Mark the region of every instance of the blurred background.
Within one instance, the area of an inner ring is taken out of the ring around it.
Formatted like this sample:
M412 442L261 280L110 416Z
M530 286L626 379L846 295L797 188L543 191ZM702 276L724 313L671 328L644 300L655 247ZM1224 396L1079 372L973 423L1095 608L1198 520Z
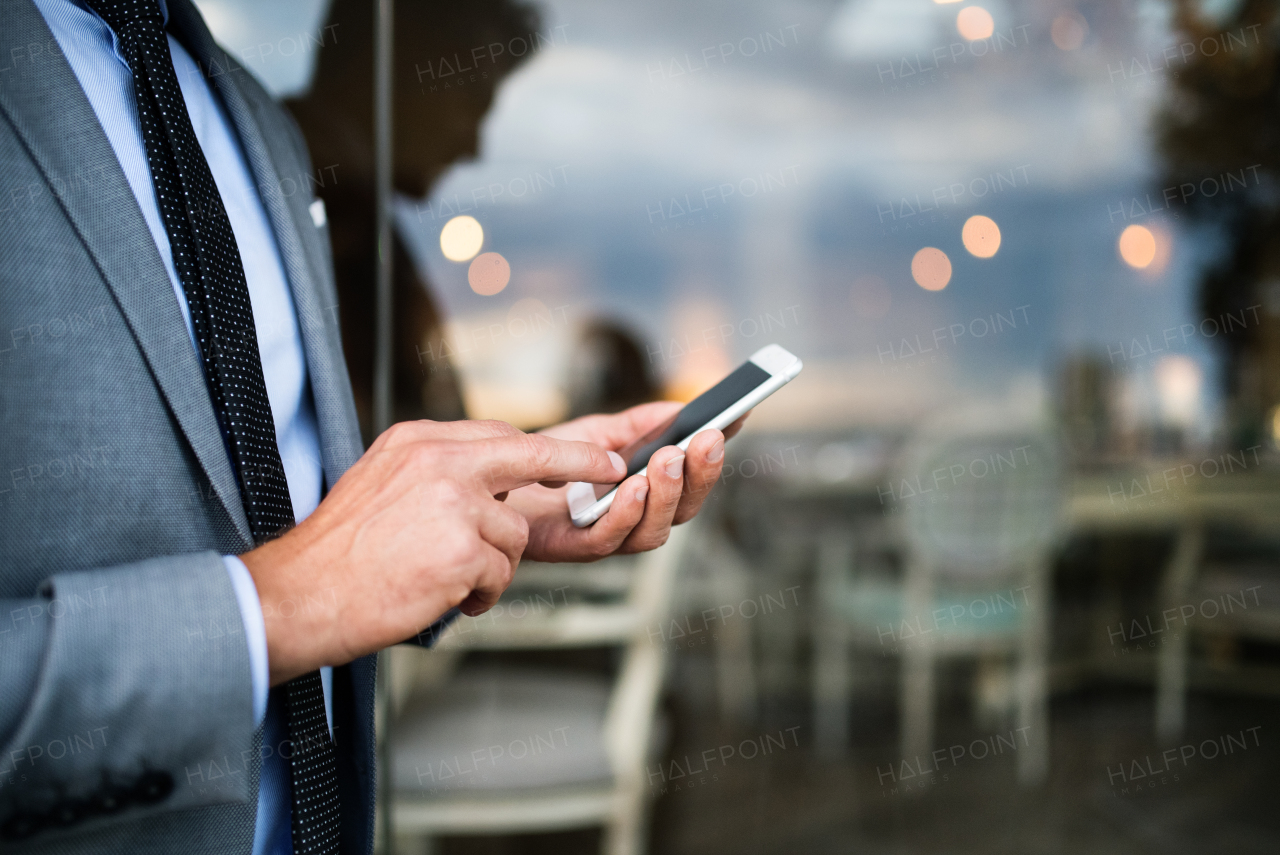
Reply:
M1233 852L1275 852L1280 673L1280 8L1264 0L751 0L723 3L481 0L457 4L398 0L393 20L394 417L498 418L528 430L661 397L688 401L760 347L776 341L805 360L804 374L753 413L702 516L653 555L580 567L527 566L494 612L453 626L432 651L397 649L384 656L382 847L395 852ZM198 0L213 33L293 111L312 151L313 173L285 178L280 193L307 187L325 200L338 275L345 346L365 433L371 435L377 241L373 119L375 5L371 0Z

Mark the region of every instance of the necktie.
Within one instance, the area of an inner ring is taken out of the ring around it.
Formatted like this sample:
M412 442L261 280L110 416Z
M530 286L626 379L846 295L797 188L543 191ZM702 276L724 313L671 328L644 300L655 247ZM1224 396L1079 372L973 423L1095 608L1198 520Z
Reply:
M177 80L157 0L87 0L115 33L132 74L138 113L158 203L172 251L174 264L186 296L210 392L240 480L246 513L255 540L260 543L293 524L294 518L265 384L247 284L234 235L211 172L196 137ZM322 685L318 670L290 681L285 687L290 753L293 847L297 855L338 852L338 793L336 763L326 719Z

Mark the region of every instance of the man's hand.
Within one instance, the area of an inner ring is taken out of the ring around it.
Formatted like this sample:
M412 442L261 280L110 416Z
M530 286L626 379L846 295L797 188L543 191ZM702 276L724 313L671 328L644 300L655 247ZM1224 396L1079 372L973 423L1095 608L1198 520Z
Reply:
M666 542L672 525L682 523L695 516L720 475L724 457L724 441L739 431L745 416L724 431L708 430L695 435L686 452L672 446L661 448L651 457L646 476L635 475L622 484L609 511L589 528L574 528L568 514L564 486L555 489L537 483L511 492L507 502L529 520L529 540L524 556L538 561L590 561L618 552L629 553L654 549ZM682 405L672 402L659 402L638 406L615 415L591 415L543 431L544 436L589 442L614 451L671 417Z
M509 583L527 543L530 529L524 516L501 501L507 492L543 481L613 482L626 471L619 456L593 444L525 434L502 422L423 422L399 423L384 433L335 485L312 515L286 534L241 556L254 580L264 613L272 685L326 665L338 665L411 637L455 605L472 616L492 607Z

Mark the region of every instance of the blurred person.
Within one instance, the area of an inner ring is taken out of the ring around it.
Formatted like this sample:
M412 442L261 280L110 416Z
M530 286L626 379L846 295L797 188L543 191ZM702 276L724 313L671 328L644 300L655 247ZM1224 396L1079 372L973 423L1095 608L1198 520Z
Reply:
M8 851L298 853L371 852L373 839L375 651L423 632L458 611L477 615L495 603L522 557L570 562L653 548L698 510L721 466L724 437L714 430L655 454L647 476L628 479L609 513L587 530L570 525L559 481L612 481L623 468L613 449L669 416L677 405L661 403L580 419L531 437L499 422L401 422L363 450L335 314L336 295L322 203L283 184L313 170L301 133L255 80L215 43L190 0L0 0L0 179L7 205L0 213L0 315L8 331L0 364L0 435L4 451L0 538L0 839Z
M395 6L393 61L393 179L396 192L415 199L426 197L437 178L454 162L476 156L480 125L491 104L498 82L532 54L540 21L533 9L505 0L479 0L467 3L400 3ZM374 14L371 0L334 0L325 27L336 36L319 49L315 75L306 95L286 102L302 130L315 164L333 166L319 190L329 213L344 351L350 371L357 411L365 437L371 436L376 304L375 273L377 264L376 197L373 127ZM465 417L457 375L447 357L429 355L443 351L440 312L416 270L399 234L393 237L393 395L395 420L418 418L451 420ZM444 64L471 69L443 81L436 76ZM476 46L482 47L479 61L471 55Z
M592 413L614 413L659 398L659 391L640 342L628 329L611 321L598 320L590 322L578 337L570 360L567 393L570 420Z

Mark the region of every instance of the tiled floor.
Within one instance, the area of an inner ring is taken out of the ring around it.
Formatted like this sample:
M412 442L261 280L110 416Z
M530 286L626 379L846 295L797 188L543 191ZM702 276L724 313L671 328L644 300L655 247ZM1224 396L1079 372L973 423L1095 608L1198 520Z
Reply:
M860 695L853 717L853 744L843 757L820 757L814 749L806 704L775 701L756 725L722 725L704 688L707 671L699 654L678 655L668 709L673 739L662 768L651 766L655 792L651 852L667 855L822 853L972 853L1209 854L1276 853L1280 845L1280 703L1253 698L1194 695L1190 705L1185 765L1180 754L1162 755L1151 734L1151 692L1133 688L1098 686L1053 699L1050 778L1041 789L1023 789L1016 782L1016 750L993 738L998 729L973 725L961 695L942 711L936 744L947 752L938 769L904 769L896 756L895 710L890 697ZM445 854L598 853L599 833L582 833L442 841ZM1001 750L984 757L976 740L984 739ZM954 765L950 761L951 746L967 746Z
M1166 764L1150 736L1150 694L1118 689L1063 698L1053 704L1052 773L1043 789L1018 787L1013 752L977 760L968 755L952 766L945 760L921 789L905 790L910 778L900 779L896 793L890 770L895 761L891 730L859 727L857 745L843 761L823 762L811 754L782 752L737 766L726 764L718 782L665 796L656 804L654 852L666 853L969 853L1273 853L1280 850L1280 761L1280 719L1273 701L1198 698L1192 706L1186 766L1175 752L1168 772L1157 774ZM938 746L970 745L983 731L958 722L943 730ZM1213 756L1227 734L1233 735L1232 754Z

